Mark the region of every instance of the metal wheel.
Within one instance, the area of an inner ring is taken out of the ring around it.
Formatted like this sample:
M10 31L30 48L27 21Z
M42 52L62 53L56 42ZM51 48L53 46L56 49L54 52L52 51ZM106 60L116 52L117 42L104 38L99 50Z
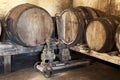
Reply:
M34 68L36 71L40 71L37 69L37 65L40 65L42 63L39 61L34 64Z
M48 70L49 71L45 71L44 74L44 75L46 78L50 78L52 75L52 71Z

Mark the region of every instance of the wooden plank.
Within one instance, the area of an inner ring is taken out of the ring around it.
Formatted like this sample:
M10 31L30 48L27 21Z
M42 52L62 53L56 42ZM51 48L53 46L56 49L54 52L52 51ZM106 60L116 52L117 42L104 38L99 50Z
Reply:
M120 65L120 57L118 56L112 56L108 54L110 53L101 53L91 50L88 49L83 47L84 46L77 46L69 48L75 51L80 52L83 54L85 54L99 59L112 63L118 65ZM118 51L115 51L115 54L117 52L118 54ZM113 52L112 51L112 53L113 53Z
M23 54L27 53L36 52L42 51L43 47L43 45L35 47L24 47L19 45L15 45L10 43L0 43L0 56L3 56L4 58L4 73L8 73L11 72L11 55Z
M35 47L24 47L19 45L9 44L0 44L0 56L12 55L23 54L27 53L36 52L42 51L43 47L43 45Z

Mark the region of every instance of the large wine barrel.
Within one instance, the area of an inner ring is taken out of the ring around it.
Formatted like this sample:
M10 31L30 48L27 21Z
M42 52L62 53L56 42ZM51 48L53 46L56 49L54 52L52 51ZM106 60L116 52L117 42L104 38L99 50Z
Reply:
M0 20L0 41L2 42L6 41L6 33L4 29L4 17L1 17Z
M81 7L74 8L70 9L72 8L63 11L60 15L59 20L57 20L58 28L58 33L59 39L60 39L66 44L69 46L72 46L78 44L83 44L85 40L85 37L84 37L87 24L92 20L100 16L96 13L95 9L89 8L91 7L87 7L79 6Z
M51 17L47 11L42 8L39 7L31 4L26 3L28 4L23 4L16 7L11 10L6 17L7 27L7 34L11 41L12 40L13 42L17 42L15 43L20 44L24 46L36 46L42 44L44 44L46 39L50 37L51 37L53 30L53 22Z
M0 36L2 33L2 24L0 20Z
M115 35L116 29L120 21L120 19L118 19L114 17L107 17L105 18L99 18L89 23L86 30L86 41L88 45L89 48L96 51L101 52L108 52L112 50L114 45L115 45Z
M83 15L86 22L86 25L92 20L97 18L100 17L106 16L106 13L94 8L83 6L85 7L82 6L77 7L75 8L77 9L82 13L82 17Z
M120 51L120 25L117 27L115 39L116 41L116 45L119 51Z

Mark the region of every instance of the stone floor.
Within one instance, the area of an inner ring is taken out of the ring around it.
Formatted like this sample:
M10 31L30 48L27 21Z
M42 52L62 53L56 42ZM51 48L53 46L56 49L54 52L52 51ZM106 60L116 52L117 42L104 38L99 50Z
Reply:
M13 72L9 74L1 74L0 76L0 80L120 80L120 70L114 67L109 66L101 63L96 62L92 65L86 66L85 67L81 67L69 70L70 71L61 72L56 74L50 78L45 78L43 75L32 68L23 69L16 72Z

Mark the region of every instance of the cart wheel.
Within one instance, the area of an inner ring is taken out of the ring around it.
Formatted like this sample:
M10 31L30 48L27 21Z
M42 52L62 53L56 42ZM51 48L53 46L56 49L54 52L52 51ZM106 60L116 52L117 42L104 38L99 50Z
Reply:
M45 71L44 74L44 75L46 78L50 78L52 75L52 71L48 70L49 71Z
M36 66L41 64L39 61L34 64L34 68L36 71L40 71L36 68L38 67Z

